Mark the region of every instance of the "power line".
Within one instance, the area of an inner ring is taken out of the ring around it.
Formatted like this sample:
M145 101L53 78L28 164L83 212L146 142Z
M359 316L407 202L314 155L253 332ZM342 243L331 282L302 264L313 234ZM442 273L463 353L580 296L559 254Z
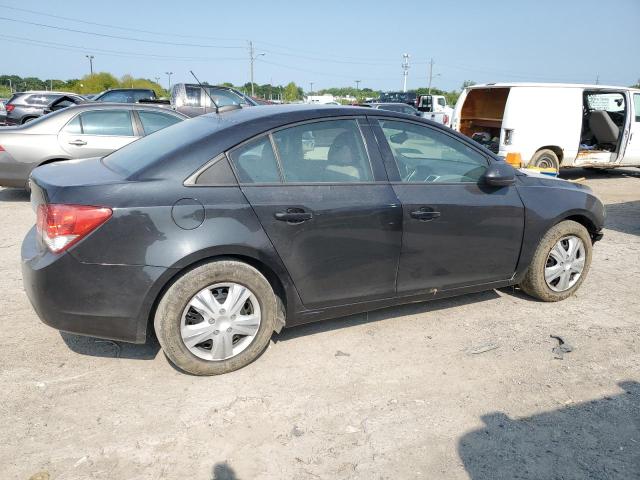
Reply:
M9 42L20 43L28 45L32 45L61 50L85 52L89 50L106 55L120 57L146 58L149 57L159 59L167 59L181 61L225 61L234 60L232 61L244 60L244 58L238 57L193 57L179 56L161 55L146 53L139 53L107 49L82 47L63 43L44 41L10 35L0 34L0 38L2 38Z
M166 41L141 39L140 38L120 36L80 30L33 22L5 17L0 16L0 20L52 29L101 37L106 38L119 39L138 42L156 44L175 46L180 46L206 48L235 49L241 49L246 48L241 46L225 46L200 44L182 43L178 43Z

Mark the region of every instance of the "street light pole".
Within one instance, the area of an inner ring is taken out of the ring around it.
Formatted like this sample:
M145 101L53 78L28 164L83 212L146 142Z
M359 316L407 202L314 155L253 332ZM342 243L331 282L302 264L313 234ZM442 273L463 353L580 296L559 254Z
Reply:
M171 75L175 72L168 71L164 73L168 76L168 90L171 90Z
M250 66L250 73L251 93L251 97L255 96L254 85L254 63L257 57L266 55L264 53L260 53L256 55L252 41L249 41Z
M359 85L361 82L361 80L355 80L356 88L357 91L359 91Z
M96 58L92 55L84 55L89 59L90 67L90 71L91 77L93 74L93 59Z
M313 95L313 86L314 82L310 82L310 95Z
M431 88L433 76L433 65L434 63L433 58L431 58L429 64L429 75L428 90L428 94L432 93L431 92Z

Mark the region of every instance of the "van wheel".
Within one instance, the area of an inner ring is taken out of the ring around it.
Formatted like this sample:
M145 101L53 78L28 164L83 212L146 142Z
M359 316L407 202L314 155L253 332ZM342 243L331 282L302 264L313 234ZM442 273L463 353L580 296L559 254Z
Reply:
M535 153L531 160L530 165L540 168L552 168L558 171L560 163L558 157L555 152L549 149L541 149Z
M247 365L259 357L267 347L278 320L278 301L267 279L255 268L242 262L230 260L218 260L199 266L180 277L164 294L158 306L154 321L156 334L165 354L172 363L182 370L197 375L216 375L231 372Z
M528 270L520 286L525 293L546 302L553 302L563 300L572 295L580 286L588 273L592 256L592 244L590 236L586 228L577 222L567 220L555 225L544 235L537 248Z

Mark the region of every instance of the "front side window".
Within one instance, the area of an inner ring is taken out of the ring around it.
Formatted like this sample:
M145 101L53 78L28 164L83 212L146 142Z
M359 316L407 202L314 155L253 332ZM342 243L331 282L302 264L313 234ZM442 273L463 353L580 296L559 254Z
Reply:
M365 182L373 181L372 171L361 133L356 120L334 120L309 123L279 130L273 134L280 160L285 182L311 182L342 183Z
M483 175L488 165L487 159L482 155L459 140L444 133L428 127L412 123L392 120L380 120L379 122L395 159L399 172L401 181L408 183L442 183L477 182Z
M138 115L142 124L145 134L147 135L164 128L179 122L181 119L173 115L150 111L138 111Z
M131 112L123 110L105 110L103 111L97 111L85 112L80 115L83 133L87 135L126 136L134 136L130 113Z
M269 183L280 182L280 177L278 167L269 137L264 136L246 143L235 149L231 152L229 156L235 167L240 183Z
M635 122L640 122L640 94L638 93L637 93L633 95L634 100L635 118Z

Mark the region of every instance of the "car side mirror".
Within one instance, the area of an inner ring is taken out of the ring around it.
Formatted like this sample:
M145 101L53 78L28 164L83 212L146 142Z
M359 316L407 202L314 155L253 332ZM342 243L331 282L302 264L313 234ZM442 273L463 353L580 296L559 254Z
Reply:
M515 169L508 164L503 162L492 162L486 171L483 178L487 185L499 187L513 185L515 182Z

